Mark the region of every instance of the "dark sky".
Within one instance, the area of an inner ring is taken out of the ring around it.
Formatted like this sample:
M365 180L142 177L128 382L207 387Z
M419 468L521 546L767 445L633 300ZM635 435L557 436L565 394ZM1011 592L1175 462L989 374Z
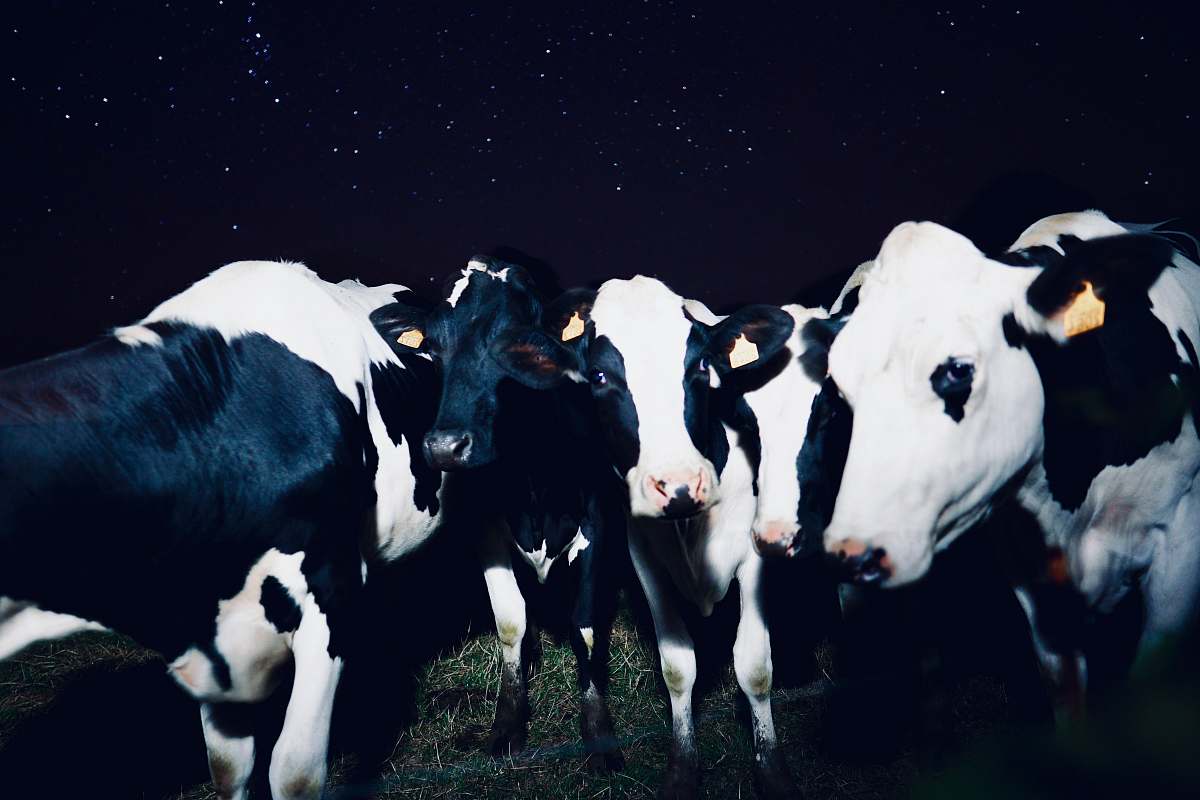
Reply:
M712 3L454 4L210 2L193 3L10 2L3 11L4 171L0 365L89 341L107 326L132 320L223 262L252 258L302 259L326 277L400 282L430 292L473 253L512 247L554 267L564 285L641 272L660 275L682 292L720 306L743 300L784 302L805 287L870 257L893 224L916 217L952 224L988 246L999 246L1041 214L1094 205L1127 222L1175 218L1195 232L1200 82L1193 26L1158 4L955 3L952 11L901 4Z

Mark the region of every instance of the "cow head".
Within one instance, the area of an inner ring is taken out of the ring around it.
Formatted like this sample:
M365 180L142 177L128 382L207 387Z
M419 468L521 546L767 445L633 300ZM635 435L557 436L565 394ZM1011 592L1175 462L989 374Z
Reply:
M444 470L482 467L494 461L498 454L494 421L500 409L498 395L501 381L508 374L501 364L503 346L518 346L505 336L510 330L537 324L542 310L528 275L519 267L476 255L449 288L445 299L429 312L396 302L376 310L371 316L376 328L397 352L422 354L441 367L442 391L436 420L423 441L424 454L431 466Z
M831 321L823 309L809 309L795 304L783 307L795 322L795 329L773 364L727 382L726 386L739 388L758 432L759 451L757 508L752 530L754 544L760 554L792 556L821 548L822 534L832 512L850 429L850 413L826 375L828 350L841 319Z
M706 324L686 310L684 299L657 280L639 275L631 280L609 280L597 291L568 292L546 311L542 329L519 332L506 341L502 362L512 375L534 387L565 379L589 383L613 465L628 486L632 513L640 517L681 518L697 513L718 501L718 476L727 459L728 445L721 423L709 407L712 394L722 381L772 361L792 331L793 321L785 312L771 306L749 306L714 324Z
M1145 291L1172 257L1171 245L1154 237L1131 235L1096 211L1059 219L1053 237L1023 236L1022 248L1043 248L1026 259L1033 268L1017 268L987 258L963 236L934 223L903 223L883 243L875 268L863 283L856 310L831 347L828 372L853 412L852 437L833 517L825 533L825 548L845 560L859 580L897 586L922 576L935 553L987 514L995 497L1035 464L1043 445L1042 423L1045 400L1037 368L1021 340L1035 335L1068 347L1071 336L1098 322L1094 304L1120 297ZM1064 250L1059 238L1064 224L1081 238L1102 236Z

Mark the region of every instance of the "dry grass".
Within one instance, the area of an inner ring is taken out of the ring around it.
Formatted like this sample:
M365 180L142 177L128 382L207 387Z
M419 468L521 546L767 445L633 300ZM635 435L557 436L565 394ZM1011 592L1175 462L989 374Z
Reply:
M543 660L530 681L531 719L528 753L498 762L479 752L490 726L498 685L498 646L491 635L470 636L420 669L415 700L417 721L401 731L384 766L348 784L349 775L361 775L354 753L335 753L333 768L335 796L419 799L511 797L548 798L652 798L665 761L669 738L667 708L652 647L624 612L616 625L612 648L610 705L628 764L622 772L604 776L584 772L579 755L574 660L569 648L542 634ZM50 715L50 724L70 725L52 718L64 693L81 675L94 677L137 670L161 677L158 657L117 636L87 634L60 642L38 645L0 667L0 767L6 749L43 716ZM834 761L822 748L821 723L834 677L827 647L819 653L818 679L807 685L778 691L774 705L777 725L796 779L808 798L877 798L904 794L922 771L911 751L881 763L853 764ZM711 798L752 797L750 744L731 667L697 706L704 794ZM1003 712L1003 696L992 681L972 681L940 697L937 713L957 744L983 737ZM170 783L172 776L133 791L143 797L212 798L203 781L203 755L194 711L186 712L186 698L182 698L178 735L163 730L155 735L183 738L165 745L185 749L191 783ZM89 789L82 782L71 783L80 796L130 796Z

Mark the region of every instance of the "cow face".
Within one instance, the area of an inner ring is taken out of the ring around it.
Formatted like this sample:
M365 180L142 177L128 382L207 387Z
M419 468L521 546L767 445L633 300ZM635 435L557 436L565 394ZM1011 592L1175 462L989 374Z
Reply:
M859 580L897 586L922 576L935 553L986 515L999 492L1034 464L1043 446L1042 420L1045 400L1037 369L1021 339L1032 335L1065 344L1084 302L1128 292L1130 281L1139 282L1143 293L1170 258L1170 245L1152 237L1124 235L1086 242L1067 254L1056 244L1047 245L1056 261L1043 269L1017 268L987 259L965 238L934 223L903 223L883 243L876 268L864 281L857 309L831 347L828 371L853 412L852 436L833 518L825 534L826 549L846 560ZM1120 233L1122 229L1105 219L1104 233ZM1094 217L1087 217L1089 235L1094 235Z
M494 461L499 453L494 433L499 406L500 384L507 374L498 361L498 344L511 329L536 325L542 311L527 274L521 268L478 255L471 260L449 289L445 300L428 312L397 303L378 309L371 317L377 329L398 353L419 353L441 367L442 391L437 416L423 443L424 454L430 465L443 471L481 467Z
M564 378L589 383L614 467L628 485L632 514L645 517L681 518L697 513L718 501L718 476L726 461L729 449L721 423L709 407L713 391L723 380L770 362L784 345L794 326L791 317L774 306L750 306L713 325L703 323L686 310L683 298L655 279L639 276L630 280L609 280L596 292L574 292L563 296L546 312L543 330L523 332L506 346L504 363L514 376L534 386Z
M773 364L755 371L743 396L758 429L759 452L757 508L752 530L754 543L759 554L792 556L821 549L823 531L832 513L850 434L850 413L827 375L828 350L842 319L831 320L824 310L792 305L783 308L795 320L795 330Z

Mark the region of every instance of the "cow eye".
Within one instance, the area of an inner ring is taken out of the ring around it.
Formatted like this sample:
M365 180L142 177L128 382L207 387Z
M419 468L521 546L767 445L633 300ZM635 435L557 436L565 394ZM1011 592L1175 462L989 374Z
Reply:
M974 367L970 362L958 359L951 359L946 364L946 375L951 384L958 384L969 383L973 377Z
M961 419L962 408L970 394L975 368L971 361L952 357L938 365L930 376L931 385L934 393L946 402L947 412L957 419Z
M606 374L602 370L592 369L588 375L588 379L591 384L595 386L600 386L606 384L607 380Z

